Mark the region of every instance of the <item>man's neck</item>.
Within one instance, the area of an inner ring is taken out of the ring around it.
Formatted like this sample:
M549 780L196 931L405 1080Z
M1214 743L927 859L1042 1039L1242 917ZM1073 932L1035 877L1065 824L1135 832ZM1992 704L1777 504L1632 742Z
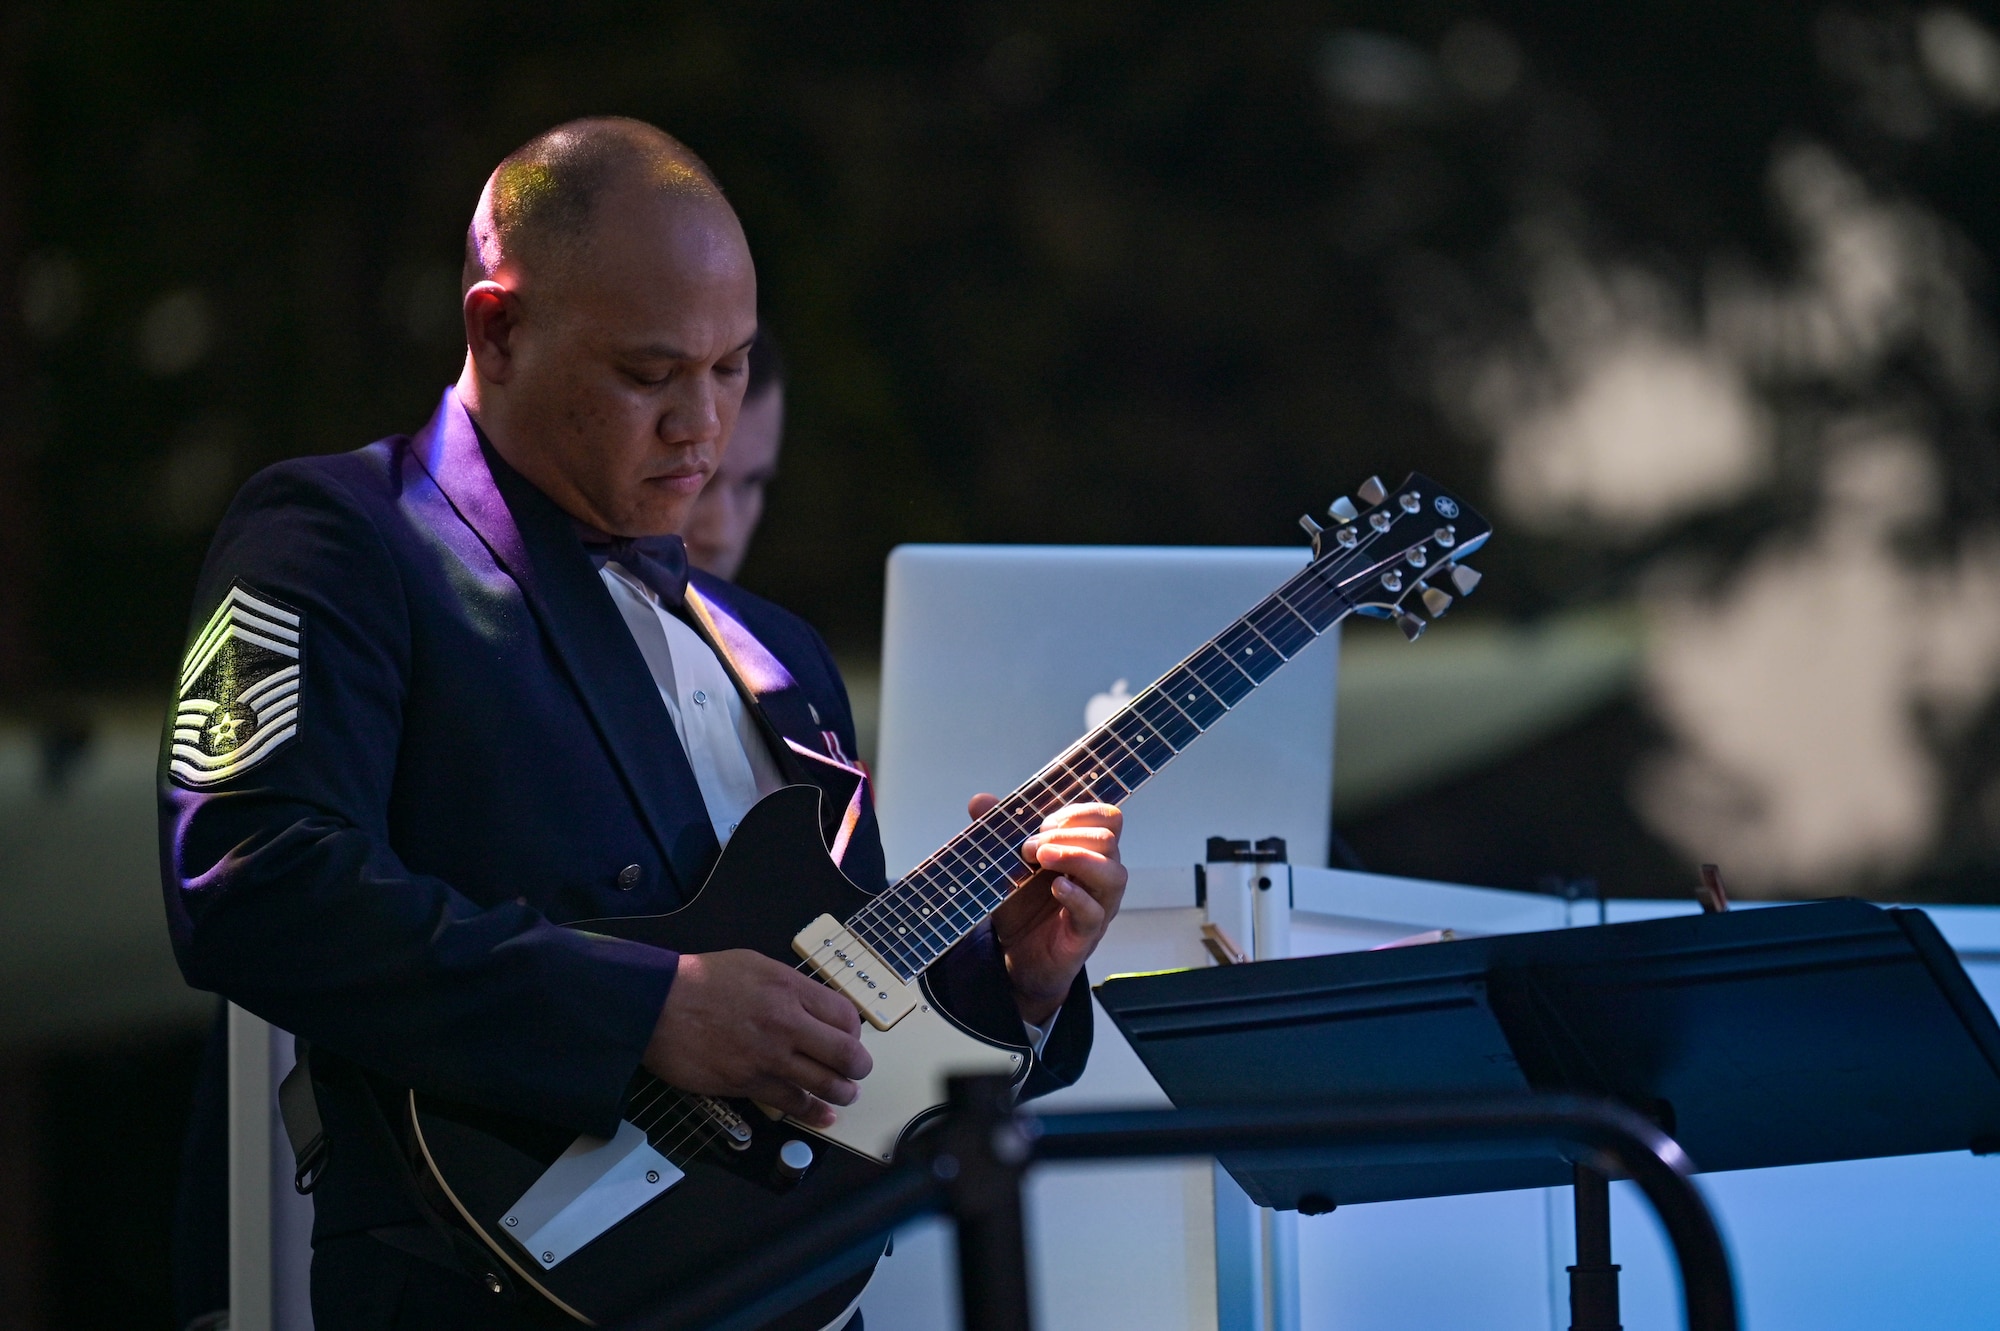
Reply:
M511 425L503 397L479 377L469 355L453 391L480 437L503 462L580 525L594 531L602 530L602 525L573 492L572 488L551 483L536 464L538 460L519 447L518 432Z

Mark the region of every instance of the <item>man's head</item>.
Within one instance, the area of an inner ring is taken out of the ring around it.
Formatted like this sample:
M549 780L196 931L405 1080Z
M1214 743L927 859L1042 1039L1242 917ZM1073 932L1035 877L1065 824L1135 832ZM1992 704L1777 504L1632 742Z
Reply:
M503 458L573 516L614 536L658 535L680 530L738 421L756 323L756 276L741 226L704 163L675 139L642 122L606 118L569 122L539 136L508 156L489 178L468 232L463 311L469 351L457 392Z
M767 485L776 474L784 420L785 402L783 362L774 339L761 325L749 355L748 384L737 421L717 468L702 491L682 532L692 564L725 579L735 579L763 513Z

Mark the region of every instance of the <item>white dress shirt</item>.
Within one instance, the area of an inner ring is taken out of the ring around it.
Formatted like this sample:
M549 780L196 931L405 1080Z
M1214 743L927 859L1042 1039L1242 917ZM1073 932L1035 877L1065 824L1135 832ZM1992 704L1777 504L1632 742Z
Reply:
M656 592L617 564L609 561L599 570L648 666L691 765L718 841L726 845L745 813L761 799L786 784L761 732L716 654L689 625L661 604Z

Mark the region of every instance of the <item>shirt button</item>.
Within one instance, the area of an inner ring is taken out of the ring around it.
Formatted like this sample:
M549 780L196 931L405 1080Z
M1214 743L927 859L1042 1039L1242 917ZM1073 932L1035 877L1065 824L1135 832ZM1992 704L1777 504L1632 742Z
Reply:
M707 696L703 690L695 690L692 694L692 701L699 706L705 706L707 700Z
M643 873L641 866L637 864L631 864L624 867L618 874L616 878L617 886L622 890L629 890L637 885L641 878Z

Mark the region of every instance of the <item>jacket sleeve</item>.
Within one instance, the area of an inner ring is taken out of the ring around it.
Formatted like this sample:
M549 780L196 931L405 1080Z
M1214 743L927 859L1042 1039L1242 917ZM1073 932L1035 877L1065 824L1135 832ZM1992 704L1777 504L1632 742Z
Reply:
M675 953L559 927L520 900L482 907L437 877L411 871L390 847L388 812L410 682L412 600L386 543L352 492L320 461L283 464L250 481L224 520L199 581L189 655L163 747L160 782L163 883L172 940L185 978L394 1082L608 1136L675 973ZM297 705L289 737L279 731L271 659L259 654L254 616L235 635L231 604L297 618ZM250 736L233 751L201 722L205 716ZM233 766L210 751L220 745L243 758Z
M933 996L954 1017L983 1036L1017 1046L1028 1041L1002 954L989 922L983 923L931 967L927 974ZM1050 1030L1048 1039L1021 1093L1024 1100L1073 1084L1084 1071L1094 1038L1094 1011L1086 972L1080 972ZM814 639L837 698L836 730L849 753L859 752L849 701L838 668L823 641L815 633ZM879 844L879 829L874 819L871 789L864 823Z
M984 1035L1010 1044L1024 1044L1027 1038L1005 967L1005 960L989 922L983 923L931 967L928 976L934 998L957 1019ZM1086 971L1080 971L1054 1020L1047 1041L1022 1090L1021 1099L1029 1099L1071 1085L1082 1075L1094 1040L1094 1009Z

